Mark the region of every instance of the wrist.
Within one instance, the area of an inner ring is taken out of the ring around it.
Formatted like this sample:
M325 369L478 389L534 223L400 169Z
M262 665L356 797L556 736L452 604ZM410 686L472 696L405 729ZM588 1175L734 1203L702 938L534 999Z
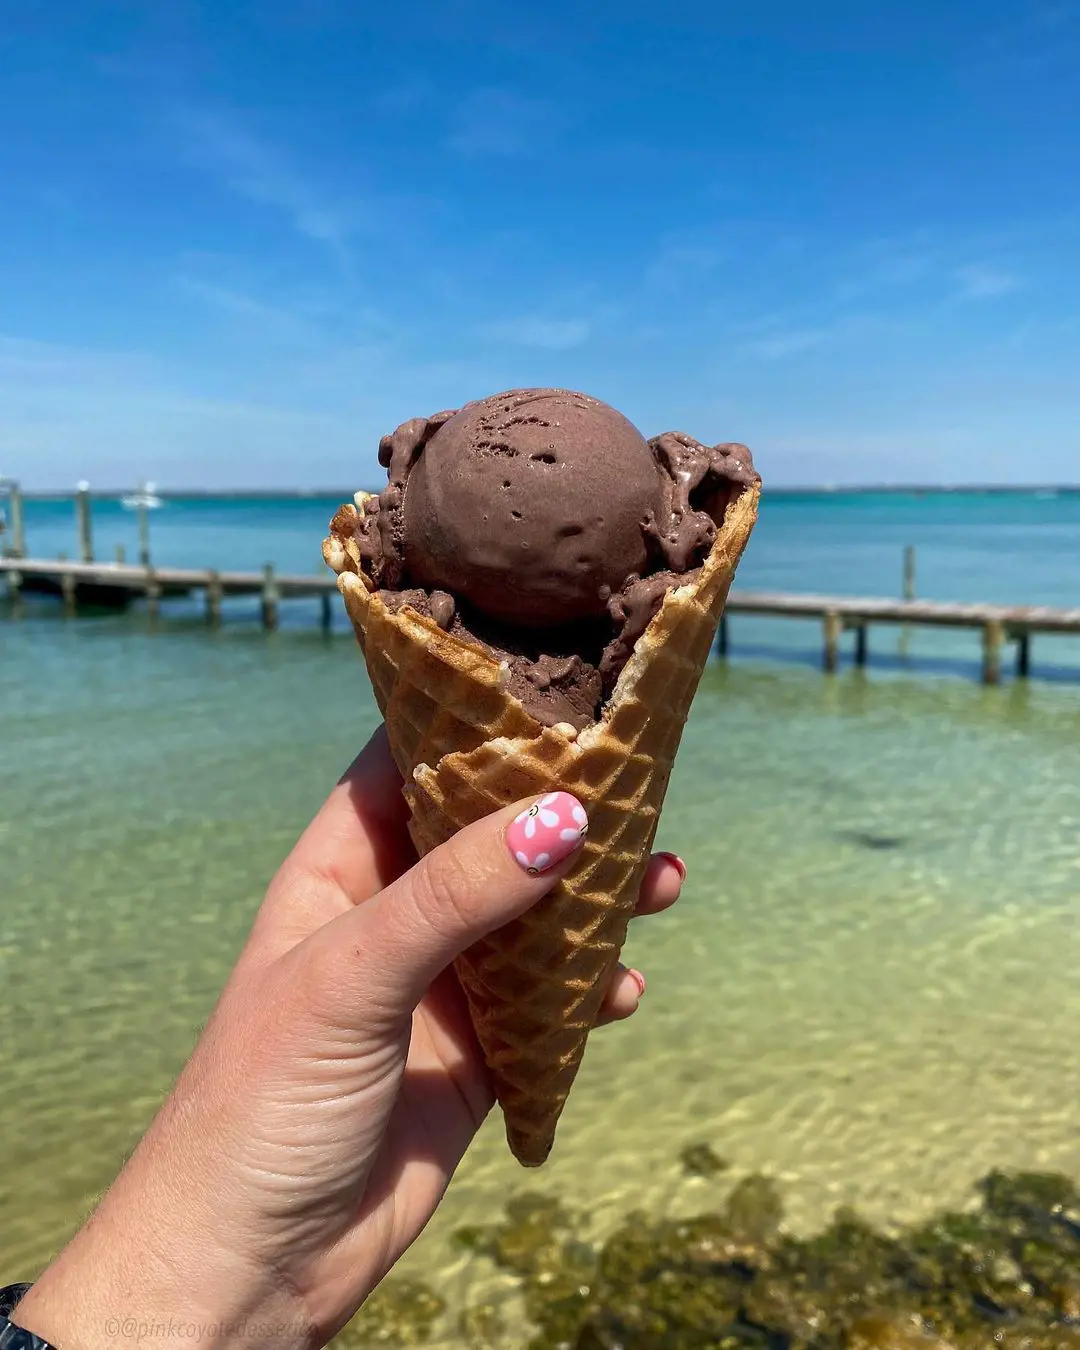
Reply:
M22 1297L10 1320L60 1350L244 1350L299 1350L312 1344L311 1328L296 1298L223 1263L215 1264L203 1251L190 1259L164 1265L144 1249L126 1252L87 1240L84 1230Z

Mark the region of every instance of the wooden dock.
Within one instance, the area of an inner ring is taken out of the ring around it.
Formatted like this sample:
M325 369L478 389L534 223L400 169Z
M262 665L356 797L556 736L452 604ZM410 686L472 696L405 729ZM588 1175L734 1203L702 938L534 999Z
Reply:
M74 617L81 608L123 608L143 598L151 614L157 615L163 600L203 595L207 621L212 625L220 624L225 597L259 596L263 627L274 630L278 624L280 600L318 596L323 629L331 627L333 598L337 591L335 578L328 573L307 575L278 574L271 564L256 573L85 562L0 558L0 576L6 577L9 595L16 601L26 593L60 597L65 614Z
M853 633L855 666L866 666L869 653L869 631L872 626L929 627L976 630L981 634L982 680L989 685L1000 682L1003 649L1008 641L1016 644L1016 674L1023 679L1030 675L1032 640L1034 634L1080 634L1080 608L1019 607L866 597L843 597L803 594L732 591L718 634L717 647L722 656L728 652L730 614L739 613L766 617L817 620L822 624L824 669L831 674L839 668L841 636L848 631Z
M735 590L731 595L717 636L717 653L726 657L730 647L730 616L738 614L817 621L822 625L822 667L831 674L839 668L843 634L853 634L853 664L865 667L869 658L869 630L875 626L928 627L975 630L981 637L981 679L991 685L1001 680L1003 651L1009 642L1016 645L1016 674L1023 679L1031 673L1032 638L1037 634L1080 634L1080 608L1017 607ZM141 599L156 616L164 599L202 597L207 623L220 624L224 598L238 596L259 597L262 626L277 628L281 600L318 597L322 627L327 632L332 626L336 579L328 573L307 575L278 574L271 565L258 572L239 572L8 557L0 560L0 575L6 578L8 593L16 602L24 593L58 596L65 614L74 617L82 607L122 608Z

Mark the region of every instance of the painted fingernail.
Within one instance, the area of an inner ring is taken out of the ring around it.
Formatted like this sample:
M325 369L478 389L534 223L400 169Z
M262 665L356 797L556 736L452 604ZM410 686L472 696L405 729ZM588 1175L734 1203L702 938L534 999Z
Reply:
M634 980L638 986L639 998L644 995L646 988L646 981L644 976L640 971L635 968L629 968L628 973Z
M664 858L674 865L679 872L681 881L685 881L687 874L687 869L684 860L678 855L671 852L660 852L658 856Z
M584 808L577 798L562 790L542 796L512 821L506 832L507 844L516 862L531 875L539 875L560 863L580 848L587 833L588 819Z

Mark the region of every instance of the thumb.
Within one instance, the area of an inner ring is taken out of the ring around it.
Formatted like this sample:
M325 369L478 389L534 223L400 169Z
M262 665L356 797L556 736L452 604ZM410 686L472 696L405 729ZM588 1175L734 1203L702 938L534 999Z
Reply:
M380 893L321 928L309 941L324 948L318 957L323 993L332 1007L324 1008L338 1026L365 1027L373 1017L393 1020L409 1017L437 975L474 942L523 913L544 896L573 865L587 834L587 815L578 798L558 790L503 809L461 830Z

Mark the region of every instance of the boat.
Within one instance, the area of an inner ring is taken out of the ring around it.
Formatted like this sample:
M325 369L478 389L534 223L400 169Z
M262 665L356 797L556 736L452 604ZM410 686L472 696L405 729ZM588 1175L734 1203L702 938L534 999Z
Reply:
M145 482L136 493L126 495L121 498L121 505L126 509L132 510L149 509L158 509L165 505L164 500L155 493L155 484L151 482Z

